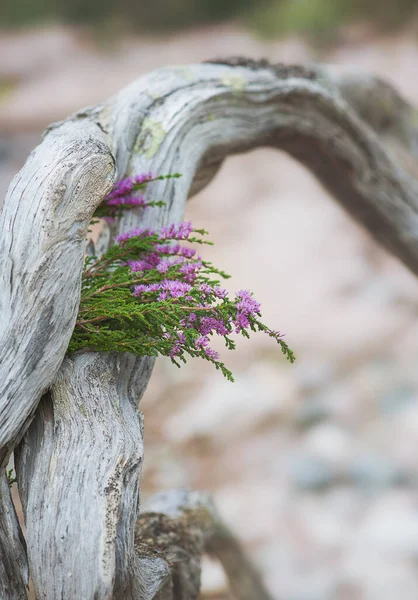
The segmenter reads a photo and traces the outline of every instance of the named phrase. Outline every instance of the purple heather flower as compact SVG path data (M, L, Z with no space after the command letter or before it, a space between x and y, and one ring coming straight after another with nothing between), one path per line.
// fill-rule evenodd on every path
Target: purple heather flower
M195 346L198 350L203 349L207 357L213 359L213 360L217 360L219 359L219 355L216 351L209 347L209 338L206 336L201 336L195 340Z
M177 224L172 224L168 226L162 228L160 234L160 239L187 239L193 230L192 222L181 222Z
M154 177L155 176L151 173L153 172L150 172L146 173L134 176L133 180L135 185L139 185L143 183L151 181Z
M249 327L250 323L249 319L248 319L247 315L246 315L242 313L237 313L236 320L235 318L234 323L236 327L236 333L239 333L241 329L246 329Z
M153 179L153 175L151 173L147 173L123 179L116 183L110 193L105 197L105 202L110 203L108 202L117 198L122 198L130 195L135 187Z
M174 357L180 354L181 351L179 343L175 342L172 346L169 352L168 356L170 357Z
M173 256L173 257L169 259L171 265L179 264L183 264L185 259L181 256Z
M271 337L280 338L282 338L286 335L279 332L281 331L270 330L267 330L266 333Z
M148 253L143 260L133 261L135 260L128 260L127 262L132 272L137 272L151 270L158 267L161 260L160 256L155 253Z
M183 262L182 257L163 258L156 253L149 253L143 260L135 261L127 261L130 267L132 272L142 271L149 270L158 269L156 270L165 275L170 267Z
M146 270L150 270L148 269L153 267L149 267L147 262L142 260L138 261L128 260L128 264L132 273L137 273Z
M195 261L197 262L184 264L179 269L180 273L184 276L184 280L188 283L192 283L196 280L197 275L196 271L200 269L202 264L200 261Z
M128 196L124 197L117 197L107 200L107 206L116 206L125 205L133 207L143 207L147 205L143 196L138 197L132 196Z
M161 284L161 289L168 292L173 298L178 298L183 296L190 292L192 288L190 284L183 282L179 280L164 280Z
M201 283L199 286L199 291L200 291L204 294L211 294L212 292L212 287L210 286L206 283Z
M219 353L211 348L209 347L205 347L204 350L205 350L205 354L210 358L214 360L218 360L219 358Z
M224 289L219 286L215 286L212 288L215 296L221 299L223 299L227 297L228 295L228 291L225 289Z
M198 350L199 349L206 347L209 343L209 339L207 336L203 335L204 336L201 336L195 340L195 346Z
M170 267L170 263L167 261L162 261L158 264L157 264L156 268L160 274L166 274Z
M173 357L179 355L181 351L181 344L185 344L186 342L186 337L184 333L185 332L179 331L177 333L177 338L174 342L170 350L169 355L171 357ZM173 337L169 334L166 334L167 339L171 339Z
M134 287L133 295L136 297L140 295L145 292L148 292L148 286L144 284L141 284Z
M182 256L186 258L191 258L196 254L196 250L192 248L185 247L181 247L180 250Z
M154 293L160 290L161 288L161 284L155 283L153 284L140 284L134 287L133 295L136 297L140 296L143 293Z
M183 328L189 328L187 329L194 328L194 322L195 324L197 318L195 313L191 313L188 317L189 318L182 319L180 323ZM186 299L187 301L187 296Z
M181 247L179 243L173 244L166 244L162 245L157 243L155 245L155 249L157 253L162 254L171 254L169 255L177 254L181 249Z
M213 331L220 335L224 335L228 334L228 330L224 323L220 320L210 316L206 316L201 319L200 324L199 330L202 335L207 335Z
M236 293L235 304L237 312L234 322L237 334L243 329L247 329L250 325L250 321L249 317L254 317L255 315L260 313L260 305L253 297L251 292L244 290L240 290Z
M246 290L239 290L236 294L236 306L243 314L252 315L258 314L260 311L260 305L253 297L252 293Z
M139 237L144 237L150 235L155 235L156 232L147 228L135 228L131 230L118 235L114 238L117 243L122 243L132 238Z
M105 197L105 201L118 197L125 196L131 193L134 187L133 178L129 177L124 179L123 179L116 183L110 193Z

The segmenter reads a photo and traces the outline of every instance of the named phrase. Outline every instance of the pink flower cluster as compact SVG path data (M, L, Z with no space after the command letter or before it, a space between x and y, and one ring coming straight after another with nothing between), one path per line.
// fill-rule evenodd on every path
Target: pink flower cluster
M170 298L180 298L190 292L203 264L200 257L194 258L197 250L182 246L178 243L166 244L160 244L167 239L171 241L188 239L193 230L192 222L183 222L178 224L165 227L158 234L159 241L155 243L153 251L145 254L138 260L129 260L128 264L131 270L137 277L146 272L154 270L163 275L167 273L171 267L177 266L176 275L182 279L165 279L158 283L141 284L134 287L133 295L138 297L145 293L152 293L159 292L157 300L166 300ZM146 235L156 235L153 231L145 229L135 229L115 237L117 242L122 243L134 237L140 237Z
M138 188L145 183L150 182L153 178L152 172L132 177L129 177L117 182L111 192L106 196L105 201L108 206L118 206L122 205L135 207L136 206L146 206L143 196L137 197L133 195Z
M151 300L162 301L171 300L175 302L181 301L182 307L191 310L190 314L181 320L175 337L168 336L173 342L170 353L172 357L180 355L185 348L186 342L185 331L192 329L195 333L193 340L195 350L204 352L207 357L215 361L219 358L218 353L210 347L210 336L214 334L226 336L234 332L239 333L251 326L251 320L260 314L260 305L247 290L241 290L236 293L234 301L229 300L227 290L209 280L205 271L206 265L193 248L182 246L178 240L187 241L194 230L191 222L183 222L165 227L158 233L148 229L134 229L116 237L116 241L121 244L133 238L154 235L158 236L150 251L142 253L137 260L128 260L127 263L135 279L142 278L149 281L133 286L133 295L146 301Z
M241 290L236 293L236 301L235 305L237 309L236 319L233 321L236 328L236 332L239 333L241 329L247 329L250 325L249 318L257 314L260 314L260 305L252 296L251 292L245 290Z
M115 321L127 319L132 312L132 335L130 348L140 355L145 351L170 356L176 364L186 360L184 355L207 357L231 381L233 376L219 359L219 355L210 345L212 336L223 336L227 349L235 349L235 341L230 337L237 333L249 338L249 330L263 332L276 340L292 363L295 356L282 339L281 334L266 327L260 320L260 305L248 290L239 290L232 299L226 290L219 285L219 277L229 277L197 255L195 249L181 242L206 243L202 237L208 232L193 228L191 221L168 225L157 231L147 228L136 228L119 235L114 239L120 247L109 250L97 268L93 265L85 273L92 276L107 273L112 277L112 284L101 287L98 279L98 291L120 288L120 297L115 293L115 300L126 302L126 311L113 317ZM141 175L125 178L117 183L94 215L114 222L124 209L139 207L158 207L165 204L161 201L146 201L142 193L150 182L181 176L177 173L155 177L150 172ZM84 324L96 323L97 317L79 321ZM82 335L84 339L88 330L84 327ZM133 297L137 299L138 305L133 306ZM124 327L124 332L129 336L129 328Z
M170 280L164 279L161 283L141 284L134 287L133 295L136 297L140 297L145 293L152 293L159 292L157 299L159 302L171 298L180 298L186 295L192 290L192 286L185 282L175 279Z
M135 228L131 230L118 235L114 238L117 243L122 243L127 241L130 239L138 237L145 237L157 234L156 232L147 228Z
M142 195L137 195L138 191L145 186L144 184L148 183L154 179L152 173L147 173L136 176L128 177L117 182L110 193L104 198L104 203L110 210L110 215L102 217L109 223L114 223L118 212L118 208L135 208L139 207L146 208L149 204Z
M191 221L187 222L183 222L176 224L172 224L166 227L163 227L160 233L160 239L167 239L186 240L190 235L193 231L193 227Z

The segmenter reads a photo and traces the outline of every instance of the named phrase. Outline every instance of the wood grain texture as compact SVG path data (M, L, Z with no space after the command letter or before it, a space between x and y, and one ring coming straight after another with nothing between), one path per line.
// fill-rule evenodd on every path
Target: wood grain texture
M63 359L74 325L78 307L85 237L92 213L112 186L115 179L114 162L101 129L91 121L83 124L65 124L58 130L51 133L31 154L22 170L16 176L0 209L0 477L5 477L4 472L10 453L31 421L42 393L51 385ZM4 591L2 598L27 597L21 583L27 579L25 548L17 542L20 537L19 526L6 491L2 490L0 513L1 524L0 529L0 590ZM12 580L16 591L6 594L5 589L12 590ZM19 576L19 566L25 567Z
M29 561L39 600L108 599L170 599L170 575L159 558L137 557L134 551L134 529L139 507L138 493L142 459L141 418L136 406L152 372L153 359L86 354L66 359L52 384L66 347L76 312L87 215L107 190L112 177L112 155L115 160L118 179L130 174L182 172L183 178L153 183L151 197L167 201L165 208L127 211L116 227L106 230L99 243L105 249L116 233L138 225L156 227L183 219L186 199L209 182L227 156L265 145L285 150L308 167L351 215L371 232L374 237L418 274L418 185L397 160L391 144L394 139L407 155L413 153L415 138L394 125L389 140L383 120L374 119L373 110L367 124L367 110L360 108L365 95L354 96L328 68L274 65L239 58L198 65L162 69L136 81L102 106L81 111L53 128L45 139L61 140L62 148L67 148L70 140L85 139L89 130L100 139L78 154L77 172L85 174L84 185L69 185L62 210L51 214L43 230L47 240L61 232L49 255L53 269L48 262L25 262L33 243L37 249L38 229L23 228L19 238L27 253L19 254L13 235L6 234L3 244L15 243L11 261L15 274L27 272L17 286L18 308L12 311L5 293L7 315L20 324L21 343L8 342L12 354L5 379L11 391L1 423L3 444L15 443L43 391L51 385L21 446L17 462L26 518ZM7 202L9 222L17 208L21 178L27 195L37 186L32 181L39 164L30 160L12 188ZM58 147L50 159L50 176L56 190L66 179L65 156ZM30 307L24 291L29 277L40 303ZM33 311L33 322L25 328L27 317ZM26 365L27 347L34 359ZM13 269L1 270L6 281ZM51 321L54 329L44 329Z
M112 598L116 571L124 572L123 558L133 552L129 547L129 532L133 531L139 503L139 476L143 459L142 436L142 420L137 408L137 400L141 393L132 379L147 381L147 371L141 371L141 378L131 370L139 366L130 355L111 355L92 353L66 359L48 394L44 396L35 419L16 454L19 474L25 472L25 481L20 484L22 502L28 527L28 550L31 572L38 598Z

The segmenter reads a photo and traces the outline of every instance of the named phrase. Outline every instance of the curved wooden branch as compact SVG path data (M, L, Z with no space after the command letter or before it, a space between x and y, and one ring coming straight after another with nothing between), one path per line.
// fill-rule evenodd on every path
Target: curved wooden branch
M16 454L19 475L24 473L25 477L20 486L22 502L28 527L28 550L32 576L38 598L112 598L115 581L115 568L121 573L125 573L124 558L134 552L129 547L130 532L134 529L139 502L139 476L143 459L142 436L142 420L137 408L137 402L143 390L137 387L138 382L148 382L148 364L145 360L139 377L137 362L128 354L114 356L94 353L80 355L66 359L49 393L45 395L30 430Z
M200 589L200 556L205 552L216 558L221 562L229 581L230 588L236 600L272 600L271 596L264 586L255 567L246 555L240 543L220 517L209 494L180 489L157 494L150 498L142 510L135 527L135 546L137 554L142 557L163 559L167 564L171 579L171 589L165 592L168 600L198 600ZM161 589L167 590L166 578L161 578Z
M406 166L412 165L411 158L416 159L418 155L418 110L407 103L391 85L377 77L355 70L337 71L335 67L317 67L318 76L325 72L332 85L336 86L344 99L356 112L364 122L368 124L396 154L402 148L402 157L406 159ZM416 161L413 169L416 174ZM410 158L405 158L409 152Z
M30 420L41 395L52 382L64 357L74 326L77 312L86 232L94 210L112 186L115 174L113 158L108 149L103 131L92 121L83 123L67 123L46 137L44 141L30 156L25 165L12 182L0 213L0 346L1 350L0 373L0 468L7 461L8 455Z
M42 394L53 381L63 359L74 325L78 307L85 237L92 213L114 182L115 171L113 158L107 146L103 132L93 121L80 124L67 124L51 135L32 153L25 165L12 182L5 200L0 207L0 478L5 478L5 469L10 453L28 426ZM11 589L10 582L14 582L15 591L0 596L6 598L27 597L22 583L27 581L25 548L18 541L21 535L9 494L4 489L1 495L0 520L0 590ZM24 570L18 575L20 565ZM3 559L8 553L10 560Z
M152 198L163 198L168 204L162 209L126 212L117 227L122 231L139 224L155 227L182 219L187 196L206 185L227 155L266 145L284 149L304 163L336 197L343 207L418 274L418 185L396 162L375 122L370 128L354 111L357 99L350 106L339 91L344 87L327 69L276 66L240 60L159 70L133 84L103 106L84 111L53 127L46 139L61 139L65 147L67 135L76 136L99 126L115 159L119 177L151 170L155 173L182 172L182 179L157 182L152 189ZM148 381L152 366L152 360L95 355L82 356L66 360L32 427L28 430L17 465L26 514L29 557L36 589L49 599L85 598L151 598L156 585L149 562L139 562L135 556L132 524L137 517L142 441L135 405ZM68 236L53 252L54 260L69 247L73 248L67 263L67 271L60 282L64 295L55 283L56 270L43 273L45 288L52 297L43 299L45 311L64 303L62 321L65 325L64 336L67 342L78 299L82 235L74 243ZM32 390L31 398L45 390L46 372L53 375L66 347L61 338L56 340L57 359L44 366L41 353L54 347L50 337L43 341L39 336L31 339L38 356L38 379L36 385L22 366L24 351L12 346L18 362L11 374ZM94 189L87 173L91 155L87 152L84 160L80 157L79 169L86 174L86 190ZM97 191L93 204L108 190L96 164ZM106 175L112 171L107 148L99 152ZM10 215L18 197L13 187L8 199ZM86 203L86 191L74 196L74 205ZM45 518L41 518L39 506L46 497L48 501ZM23 420L17 428L6 428L4 439L11 439ZM60 159L51 170L60 181ZM411 143L394 133L402 148ZM107 485L110 481L118 483L109 496ZM112 441L101 432L104 427L110 429ZM78 573L70 582L65 579L65 573ZM89 511L83 504L90 502L96 509ZM110 521L106 507L114 507ZM29 249L32 240L22 234ZM129 375L129 388L126 392L126 371ZM80 523L72 517L72 513L80 515ZM34 171L29 163L25 173ZM162 566L159 572L168 577Z
M119 150L116 155L119 168L133 172L146 168L184 171L184 164L189 166L181 184L161 183L157 191L170 197L169 210L180 219L186 197L193 180L192 192L199 190L199 182L206 183L226 156L264 145L276 147L288 152L312 171L348 213L369 230L375 239L397 256L414 272L418 274L418 184L399 165L383 134L381 139L354 111L339 93L341 88L349 99L353 98L350 85L343 86L339 77L337 86L328 70L313 70L300 67L269 67L237 60L234 66L215 64L156 72L134 84L115 99L114 108L106 123ZM404 150L416 148L416 124L411 130L415 134L406 140L403 128L393 127L392 137ZM128 135L123 139L133 140L131 147L119 144L121 128ZM129 119L127 105L144 119ZM377 119L371 123L380 134L386 132ZM413 123L413 118L404 111L404 123ZM363 106L361 99L352 100L353 107ZM128 215L123 224L128 227L134 220ZM142 95L145 87L148 96Z

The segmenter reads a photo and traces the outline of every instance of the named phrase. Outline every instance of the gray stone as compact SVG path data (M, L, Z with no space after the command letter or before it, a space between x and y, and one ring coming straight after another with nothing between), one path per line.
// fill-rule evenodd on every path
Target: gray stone
M295 415L295 426L301 429L309 428L323 421L329 417L330 411L327 405L320 398L304 398L298 410Z
M382 413L393 413L403 409L404 407L417 402L418 401L417 390L407 386L400 386L391 390L379 400L379 406Z
M368 454L359 457L349 466L347 476L354 484L361 487L380 488L407 484L409 479L408 474L390 460L384 457L372 454Z
M339 482L339 476L337 470L324 460L307 455L301 454L290 458L287 463L287 468L289 477L293 485L298 489L302 491L321 491Z

